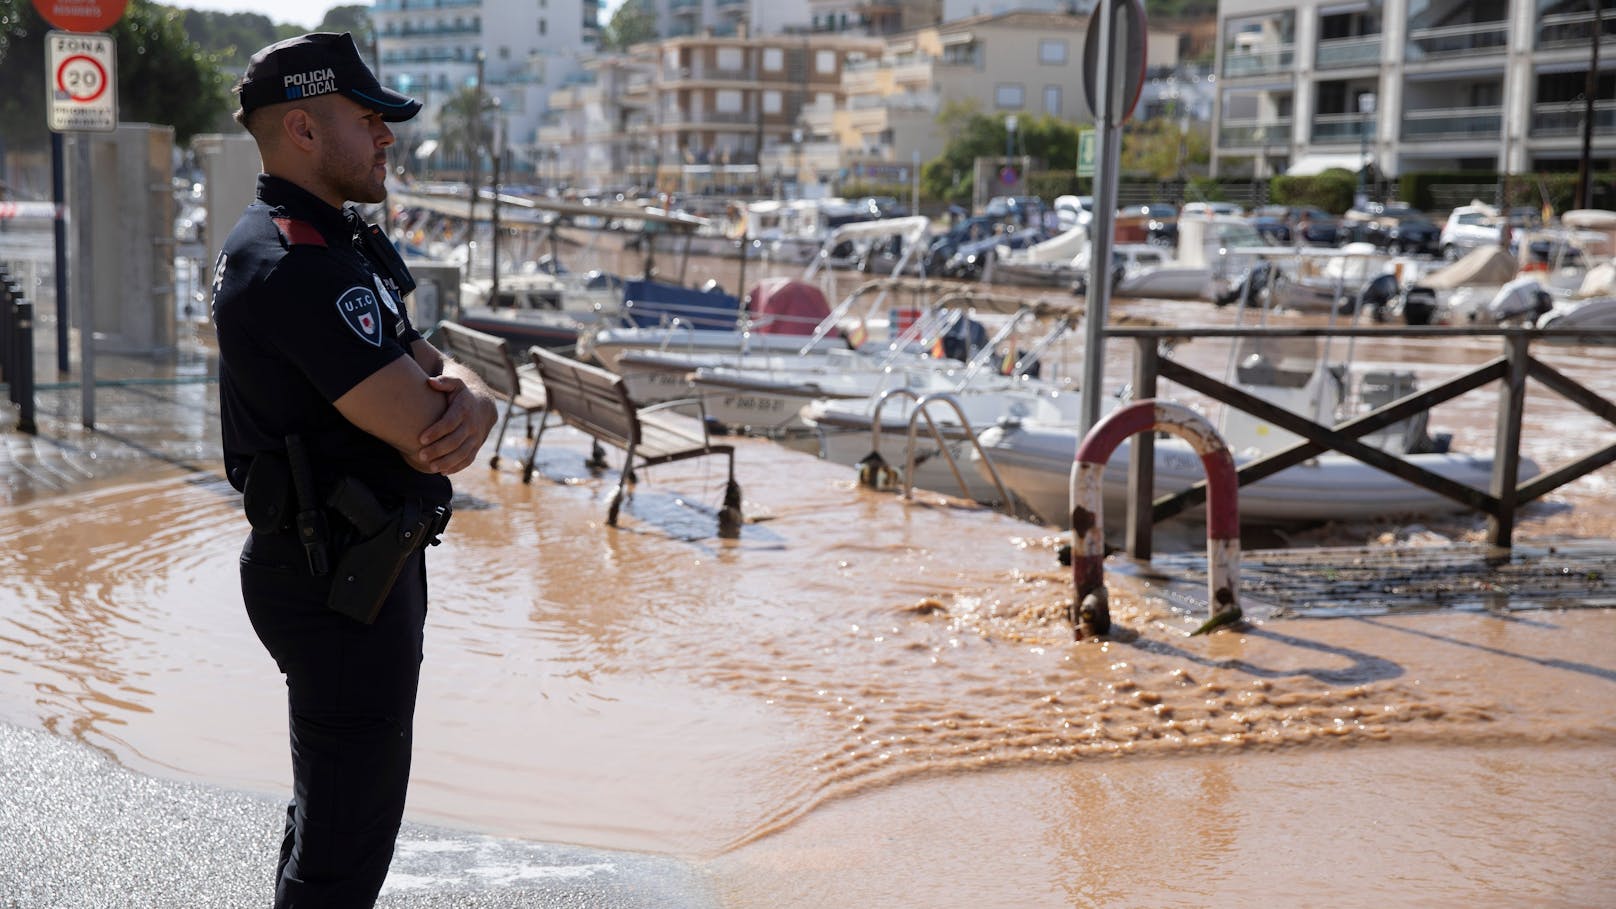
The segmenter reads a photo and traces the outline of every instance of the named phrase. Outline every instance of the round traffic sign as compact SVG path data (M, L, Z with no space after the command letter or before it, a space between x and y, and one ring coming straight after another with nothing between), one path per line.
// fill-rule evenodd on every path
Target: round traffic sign
M1110 111L1112 126L1120 126L1130 118L1141 95L1146 67L1147 33L1146 15L1143 0L1100 0L1101 4L1110 2L1115 44L1110 47L1108 74L1113 98L1120 100L1120 108ZM1100 33L1101 9L1097 2L1088 22L1082 74L1084 95L1091 113L1100 116L1097 101L1099 90L1098 56L1103 37Z
M67 58L58 66L55 76L57 89L67 94L71 100L81 103L87 103L95 100L104 94L110 81L101 63L92 57L80 53Z
M57 28L71 32L85 33L101 31L115 23L124 15L128 0L32 0L34 7L46 21Z

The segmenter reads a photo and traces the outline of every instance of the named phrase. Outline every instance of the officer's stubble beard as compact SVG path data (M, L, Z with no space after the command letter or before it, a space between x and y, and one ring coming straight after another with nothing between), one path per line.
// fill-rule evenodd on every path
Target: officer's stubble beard
M342 198L355 203L380 203L386 199L385 151L376 149L374 144L367 144L363 153L356 153L354 148L334 143L324 145L325 152L316 162L316 178L341 194ZM327 119L324 124L328 130L333 127ZM380 172L375 168L378 163L384 165ZM315 116L330 116L323 111Z

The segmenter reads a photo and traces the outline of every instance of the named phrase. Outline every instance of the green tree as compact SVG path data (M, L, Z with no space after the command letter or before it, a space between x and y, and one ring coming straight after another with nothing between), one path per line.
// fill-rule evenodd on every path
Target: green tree
M962 204L971 201L974 181L973 169L978 157L1002 157L1011 145L1015 156L1027 156L1057 168L1075 165L1079 127L1075 124L1047 115L1017 114L1016 133L1010 136L1005 116L980 113L971 102L951 102L944 105L938 116L942 131L951 137L940 156L923 165L921 174L922 190L927 196Z
M493 114L497 108L493 97L473 86L468 86L459 90L444 102L438 113L438 135L441 149L448 159L475 160L492 139L490 123Z
M327 11L317 30L325 32L350 32L361 51L368 59L375 40L375 32L368 5L353 4L333 7Z
M289 25L277 25L266 16L256 13L228 13L187 9L182 12L182 22L188 37L203 49L219 55L222 68L228 73L238 76L245 68L252 54L261 48L302 32L300 27Z
M115 42L120 121L169 125L175 129L176 144L184 144L198 132L208 129L227 106L229 78L222 73L217 55L201 49L185 35L180 12L145 0L132 0L124 16L106 31ZM26 0L0 0L0 86L0 135L11 149L37 148L47 143L44 35L50 28Z
M1179 120L1171 117L1158 117L1148 120L1130 123L1125 129L1122 144L1122 173L1134 176L1146 176L1159 180L1177 180L1192 174L1204 172L1210 161L1210 139L1206 131L1187 124L1182 128Z
M601 31L600 42L601 49L622 51L635 44L655 39L657 35L656 19L655 14L643 0L626 0L616 11Z

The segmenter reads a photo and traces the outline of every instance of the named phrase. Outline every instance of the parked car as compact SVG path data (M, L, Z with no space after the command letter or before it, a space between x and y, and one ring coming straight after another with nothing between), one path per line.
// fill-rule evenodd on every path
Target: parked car
M1476 248L1503 244L1502 227L1507 221L1514 233L1541 226L1540 213L1529 207L1512 208L1506 215L1493 206L1474 200L1471 204L1456 208L1450 213L1443 226L1439 242L1442 255L1450 261L1457 260Z
M1212 214L1221 215L1240 216L1244 214L1243 210L1238 204L1227 202L1198 202L1186 202L1181 211L1181 217Z
M1259 207L1253 214L1252 223L1269 243L1284 244L1305 244L1323 246L1334 246L1340 244L1340 223L1338 218L1316 207L1300 206L1271 205Z
M1421 212L1402 203L1391 202L1387 203L1369 203L1366 207L1349 210L1342 218L1342 225L1347 235L1346 242L1368 242L1380 249L1403 253L1434 254L1439 253L1440 229Z
M1272 245L1288 245L1292 242L1293 232L1292 209L1288 206L1278 205L1260 206L1254 210L1250 218L1252 224L1264 241Z

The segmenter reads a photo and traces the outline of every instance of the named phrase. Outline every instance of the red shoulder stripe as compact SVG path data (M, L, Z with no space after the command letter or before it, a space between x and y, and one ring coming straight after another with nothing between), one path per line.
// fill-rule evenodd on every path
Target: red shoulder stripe
M272 219L285 240L292 245L307 245L324 247L328 245L325 239L318 229L308 222L285 217L280 217Z

